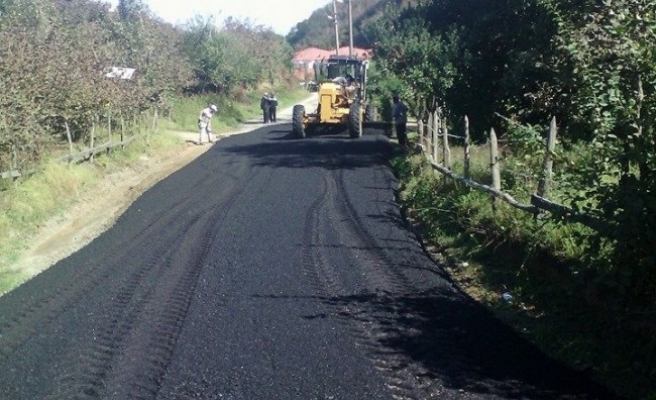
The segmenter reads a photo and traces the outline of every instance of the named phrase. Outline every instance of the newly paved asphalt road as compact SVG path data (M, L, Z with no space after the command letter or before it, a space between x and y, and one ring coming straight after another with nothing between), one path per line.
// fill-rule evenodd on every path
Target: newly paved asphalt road
M420 399L613 399L583 376L551 361L510 331L453 286L423 250L419 240L405 224L395 198L396 179L387 164L394 148L387 138L372 130L356 141L343 134L292 140L286 123L223 139L191 164L157 184L136 201L110 230L76 253L0 299L0 398L13 400L134 399L335 400Z

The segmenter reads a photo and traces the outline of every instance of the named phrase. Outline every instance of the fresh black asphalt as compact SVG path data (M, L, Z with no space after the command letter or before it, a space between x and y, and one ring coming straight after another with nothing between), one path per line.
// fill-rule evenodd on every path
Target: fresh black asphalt
M395 148L381 132L369 129L361 139L350 139L346 133L291 139L289 124L278 124L222 139L196 160L151 188L131 205L114 226L87 246L0 299L0 400L138 399L167 400L202 399L238 400L509 399L614 399L586 377L550 360L457 289L423 249L419 239L406 224L396 198L397 182L388 164Z

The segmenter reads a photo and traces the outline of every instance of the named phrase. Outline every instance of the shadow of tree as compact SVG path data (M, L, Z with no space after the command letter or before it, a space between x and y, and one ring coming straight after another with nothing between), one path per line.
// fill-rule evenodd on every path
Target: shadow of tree
M222 147L222 151L232 154L243 155L250 157L254 164L260 166L294 168L308 168L315 167L331 169L335 168L348 169L365 168L377 165L387 165L389 159L393 152L393 146L380 131L373 129L368 130L361 138L351 139L346 132L322 134L315 134L302 139L295 138L291 133L291 129L287 130L283 128L266 131L262 130L255 131L259 135L265 135L265 140L246 140L234 141Z
M424 374L421 378L438 382L446 388L470 394L480 394L507 399L597 399L601 400L620 399L593 381L583 373L575 371L546 356L537 348L501 322L485 309L461 293L438 288L416 293L397 294L380 292L341 296L310 298L328 306L331 312L300 316L306 320L333 318L344 320L354 326L365 327L371 331L362 336L372 343L364 346L372 359L398 358L395 364L406 365L408 359L419 365ZM253 297L281 299L290 297L257 295Z

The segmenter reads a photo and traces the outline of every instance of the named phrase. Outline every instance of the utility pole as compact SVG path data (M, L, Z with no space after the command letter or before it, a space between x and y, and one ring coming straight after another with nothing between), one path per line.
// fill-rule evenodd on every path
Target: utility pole
M333 17L335 34L336 48L335 50L337 55L339 55L339 46L340 48L339 39L339 31L338 27L337 10L336 0L333 0Z
M348 9L349 31L349 56L353 56L353 32L352 11L352 0L348 0Z

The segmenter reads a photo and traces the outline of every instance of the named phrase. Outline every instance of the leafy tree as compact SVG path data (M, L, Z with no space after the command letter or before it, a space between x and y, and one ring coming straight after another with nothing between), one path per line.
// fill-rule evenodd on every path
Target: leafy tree
M214 91L230 95L234 95L246 89L255 87L261 83L267 82L271 84L290 75L290 68L282 68L288 67L292 57L291 47L281 37L260 26L255 26L247 21L227 19L220 30L216 27L213 19L196 18L187 24L184 39L184 49L193 67L197 80L195 90L202 91Z
M394 76L399 83L393 90L413 106L416 112L427 107L433 109L444 102L448 93L453 86L457 72L454 62L459 56L457 53L455 32L445 32L442 36L432 34L425 19L417 15L410 17L401 18L403 11L393 7L388 7L385 19L371 25L369 29L369 35L379 38L375 49L376 53L376 63L385 71L387 76ZM394 93L386 93L387 98Z
M144 5L142 0L119 0L117 7L118 16L120 20L125 21L129 21L139 19L140 14L141 14L146 10L146 6Z
M0 3L3 12L0 21L0 170L27 166L38 161L54 143L63 139L66 125L70 128L74 140L86 140L92 123L112 112L122 114L129 120L190 82L190 69L179 48L180 36L174 28L151 18L146 10L135 9L135 18L123 20L109 10L108 4L84 0L5 0ZM110 66L126 66L138 69L136 78L131 81L117 81L104 78Z
M543 121L553 114L553 102L540 107L532 93L539 91L555 75L546 65L552 52L551 39L556 31L556 24L550 16L546 7L537 0L516 1L512 0L448 0L447 1L409 2L405 7L391 6L365 29L366 35L374 37L376 58L387 64L391 73L406 77L420 86L414 95L426 99L437 99L441 104L446 103L454 116L470 116L474 136L478 136L501 122L496 113L524 119L530 122ZM391 47L398 54L390 54Z
M579 203L585 200L605 218L614 222L613 228L602 235L609 236L615 247L609 283L619 287L628 303L654 306L656 299L653 289L656 285L656 250L653 245L656 241L656 201L653 194L656 189L656 46L656 27L651 21L656 21L656 4L647 0L606 1L589 13L582 27L570 26L558 37L562 65L571 67L567 71L570 85L576 89L572 91L571 114L574 121L590 130L596 155L588 165L582 165L579 172L588 188L576 199Z

